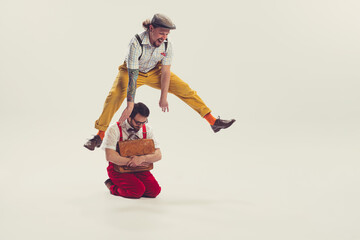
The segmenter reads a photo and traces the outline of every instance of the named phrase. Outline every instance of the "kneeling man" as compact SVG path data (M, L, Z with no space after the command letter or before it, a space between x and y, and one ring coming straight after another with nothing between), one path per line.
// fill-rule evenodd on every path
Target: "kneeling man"
M111 193L111 194L128 198L135 198L146 197L155 198L160 193L161 188L156 180L149 170L145 171L125 173L120 173L116 165L120 166L135 167L145 167L161 159L161 153L159 145L154 136L152 129L147 124L150 112L147 106L140 102L135 104L132 112L129 118L120 125L119 123L113 124L107 131L105 135L102 148L105 149L106 159L109 163L107 170L109 178L105 182ZM139 139L144 139L142 138L153 139L155 147L155 153L140 156L122 157L119 153L118 142L123 141Z

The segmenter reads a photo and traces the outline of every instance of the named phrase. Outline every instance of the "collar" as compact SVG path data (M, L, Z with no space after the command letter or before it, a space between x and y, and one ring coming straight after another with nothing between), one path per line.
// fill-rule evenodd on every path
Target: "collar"
M133 128L128 122L127 118L122 125L123 128L124 126L125 130L131 129L129 128Z
M149 33L148 31L145 31L144 37L142 41L143 45L146 44L150 46L153 46L150 44Z

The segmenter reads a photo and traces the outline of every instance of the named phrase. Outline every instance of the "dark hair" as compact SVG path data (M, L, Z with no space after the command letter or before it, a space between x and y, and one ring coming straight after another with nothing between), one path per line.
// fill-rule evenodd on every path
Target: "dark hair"
M148 107L144 104L140 102L136 103L135 102L134 107L132 113L131 112L130 118L132 118L132 119L138 114L142 115L144 117L148 117L150 113L150 111Z
M142 24L145 30L148 30L151 24L151 23L150 19L148 19L144 21L143 22Z

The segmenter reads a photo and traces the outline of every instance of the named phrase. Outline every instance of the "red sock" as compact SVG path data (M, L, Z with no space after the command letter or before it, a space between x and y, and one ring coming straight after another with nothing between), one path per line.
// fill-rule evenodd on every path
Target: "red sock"
M98 130L100 131L96 134L100 136L101 140L103 140L105 133L105 131L102 131Z
M209 113L205 115L204 118L208 121L210 125L214 125L214 124L216 120L216 118L211 115L213 114Z

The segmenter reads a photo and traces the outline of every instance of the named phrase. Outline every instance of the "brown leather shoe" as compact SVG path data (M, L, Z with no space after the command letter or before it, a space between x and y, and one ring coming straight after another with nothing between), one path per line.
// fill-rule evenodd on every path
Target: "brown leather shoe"
M101 145L102 141L99 135L95 135L93 138L88 140L84 145L84 147L85 147L92 151L96 148L95 147L99 148Z
M110 190L110 188L113 184L114 183L110 180L112 179L107 179L104 183L109 190Z
M231 126L235 121L235 119L228 120L224 120L220 119L220 117L215 121L214 125L211 125L212 130L216 133L217 132L221 130L221 129L225 129Z

